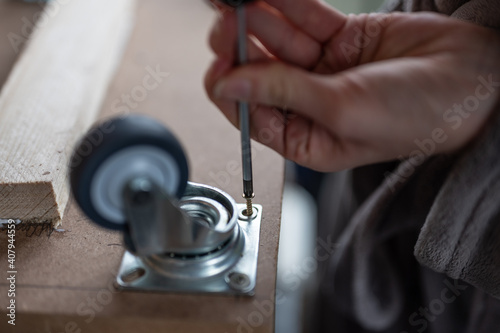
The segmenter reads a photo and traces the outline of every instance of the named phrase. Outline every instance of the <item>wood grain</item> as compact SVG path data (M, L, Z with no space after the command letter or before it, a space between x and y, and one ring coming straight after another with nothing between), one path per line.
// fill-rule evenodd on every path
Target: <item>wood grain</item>
M70 1L52 1L40 14L30 41L12 70L0 94L0 219L19 219L24 222L50 222L56 227L61 221L69 196L67 177L67 166L75 142L96 118L109 84L118 65L131 29L135 10L134 0L74 0Z

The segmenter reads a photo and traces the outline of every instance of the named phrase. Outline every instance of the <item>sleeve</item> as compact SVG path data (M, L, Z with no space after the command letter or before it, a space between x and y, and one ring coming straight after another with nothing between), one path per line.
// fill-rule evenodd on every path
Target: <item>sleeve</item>
M468 1L460 0L386 0L380 8L380 12L405 11L403 12L433 11L459 19L469 21L484 26L496 29L500 29L500 2L496 0L472 0Z
M455 9L451 15L453 17L475 23L479 25L496 29L500 29L500 2L495 0L473 0L467 2ZM445 3L451 0L439 0L436 2L441 2Z
M455 279L461 279L500 299L500 139L500 103L494 112L491 120L480 137L465 151L461 155L448 176L433 204L419 235L414 254L420 263L438 272L446 274ZM500 83L492 78L490 89L500 89Z

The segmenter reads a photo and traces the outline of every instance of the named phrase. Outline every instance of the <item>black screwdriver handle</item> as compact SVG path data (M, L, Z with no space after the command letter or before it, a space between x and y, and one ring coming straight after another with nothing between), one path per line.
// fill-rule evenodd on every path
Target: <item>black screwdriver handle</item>
M237 7L244 4L254 1L255 0L218 0L221 2L232 7Z

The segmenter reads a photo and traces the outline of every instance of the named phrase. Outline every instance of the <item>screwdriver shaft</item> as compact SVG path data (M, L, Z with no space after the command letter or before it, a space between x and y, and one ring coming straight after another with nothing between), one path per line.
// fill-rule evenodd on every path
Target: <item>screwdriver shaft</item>
M238 104L240 125L242 158L243 180L243 195L247 202L247 215L252 216L252 199L254 195L253 188L252 163L251 150L250 130L249 109L249 104L246 102L239 102ZM240 4L237 8L238 34L238 50L239 64L243 65L248 62L247 49L246 19L245 6Z

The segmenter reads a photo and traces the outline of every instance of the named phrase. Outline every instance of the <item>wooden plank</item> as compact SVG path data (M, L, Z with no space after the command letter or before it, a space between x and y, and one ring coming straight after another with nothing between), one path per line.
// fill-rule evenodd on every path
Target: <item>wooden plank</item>
M128 292L116 292L112 285L122 257L121 235L101 229L90 223L72 203L63 220L64 232L54 232L51 237L26 237L23 232L16 235L18 274L16 301L18 314L15 330L4 320L0 320L0 332L58 333L65 332L106 332L137 333L143 332L224 333L271 333L274 327L274 300L284 163L282 158L267 148L254 144L255 204L263 204L263 212L256 292L255 297L236 297L184 294ZM176 134L189 155L191 173L190 180L215 186L227 192L240 203L242 191L240 161L239 134L207 98L202 85L203 76L213 57L207 45L207 35L216 14L202 1L170 0L141 0L138 4L137 24L120 69L109 90L101 112L101 118L128 111L141 112L157 118ZM148 90L146 98L132 99L133 105L129 106L121 100L138 92L151 68L166 74L155 89ZM7 256L5 236L0 233L0 272L6 272ZM5 318L7 284L0 280L0 318Z
M13 69L0 95L0 219L18 219L24 222L50 222L56 227L60 222L69 197L69 189L67 179L67 168L72 149L76 141L95 119L121 56L133 22L134 0L84 0L56 1L51 2L41 14L31 40Z
M6 80L25 42L29 39L31 32L30 28L36 19L41 10L41 6L6 0L0 0L0 29L3 33L0 39L0 90Z

